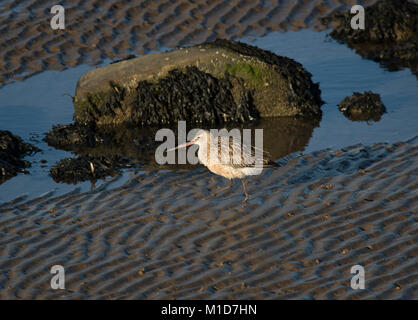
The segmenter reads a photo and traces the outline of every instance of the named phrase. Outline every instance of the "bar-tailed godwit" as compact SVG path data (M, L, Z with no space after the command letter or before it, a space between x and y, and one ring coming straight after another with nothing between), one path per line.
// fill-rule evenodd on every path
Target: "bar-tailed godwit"
M245 177L251 175L256 175L260 174L263 168L280 167L278 163L271 161L267 153L252 146L248 147L240 142L238 143L232 139L228 139L226 146L222 144L220 136L213 136L208 130L199 130L191 141L177 146L167 151L168 152L195 144L199 145L198 154L198 160L212 172L231 180L228 186L217 191L214 196L233 187L233 179L237 178L241 179L245 195L244 203L248 201L249 197L247 190ZM259 161L255 161L255 154L257 150L261 153L261 157ZM234 157L234 152L240 155L238 161ZM214 150L215 155L211 156L210 150ZM226 158L224 153L227 152L228 156Z

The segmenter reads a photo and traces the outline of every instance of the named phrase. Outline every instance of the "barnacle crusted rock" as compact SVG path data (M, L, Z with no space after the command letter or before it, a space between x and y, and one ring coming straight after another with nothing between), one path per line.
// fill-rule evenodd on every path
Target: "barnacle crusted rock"
M382 0L371 6L365 8L365 30L351 28L351 20L354 16L349 11L343 14L335 13L323 20L327 24L334 24L333 30L329 35L340 42L345 43L363 57L369 59L379 62L390 70L397 70L403 67L409 67L414 74L418 74L418 4L410 2L406 0Z
M354 92L352 96L344 98L339 104L339 110L349 119L355 121L379 121L384 113L386 113L386 108L381 101L379 94L374 93L370 91L365 91L364 93Z
M32 145L28 143L26 143L19 137L6 130L0 130L0 183L1 183L12 177L16 175L20 172L25 172L25 168L31 167L28 161L21 159L25 156L39 151L39 149Z
M260 117L293 116L312 119L321 118L321 103L319 85L312 82L310 73L305 70L301 64L289 58L277 56L273 53L243 43L225 40L216 41L187 48L181 48L168 52L152 54L119 62L87 72L78 81L74 102L76 121L81 124L94 123L99 126L127 123L145 126L167 124L182 120L197 123L246 122Z

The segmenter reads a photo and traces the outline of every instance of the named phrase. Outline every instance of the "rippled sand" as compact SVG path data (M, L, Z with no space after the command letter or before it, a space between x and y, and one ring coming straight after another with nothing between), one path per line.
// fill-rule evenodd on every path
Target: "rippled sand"
M261 36L271 31L298 30L302 28L324 29L319 20L334 10L347 10L354 4L372 5L377 0L352 0L308 1L304 0L290 1L277 0L265 1L236 0L230 1L197 1L185 0L163 1L149 1L65 0L59 2L66 10L65 16L66 30L52 30L50 26L51 15L50 8L58 3L54 0L25 0L19 1L5 0L0 5L0 85L15 80L21 80L45 70L60 70L82 64L97 64L106 59L124 58L132 53L140 54L181 45L189 45L218 38L232 39L236 38Z
M248 186L251 197L248 204L244 205L241 183L237 182L232 190L213 198L211 193L229 182L201 168L190 171L150 171L133 175L122 187L110 188L112 180L88 193L72 193L57 197L49 195L29 201L22 198L0 205L0 298L55 298L78 299L87 298L164 299L228 299L285 298L352 299L363 298L376 299L417 299L418 273L417 255L418 171L418 136L406 143L359 145L336 151L325 150L305 155L294 154L281 160L283 167L277 170L268 169L260 176L250 178ZM50 290L50 267L56 264L64 265L66 272L66 290ZM366 290L352 290L350 268L356 264L364 265L366 275Z

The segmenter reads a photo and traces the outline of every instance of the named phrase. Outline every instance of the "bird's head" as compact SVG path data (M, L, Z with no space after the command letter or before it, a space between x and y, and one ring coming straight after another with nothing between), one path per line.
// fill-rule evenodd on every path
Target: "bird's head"
M182 148L195 144L201 146L208 141L210 135L209 131L201 129L199 129L194 135L192 140L188 142L177 146L177 147L167 150L169 152L178 149Z

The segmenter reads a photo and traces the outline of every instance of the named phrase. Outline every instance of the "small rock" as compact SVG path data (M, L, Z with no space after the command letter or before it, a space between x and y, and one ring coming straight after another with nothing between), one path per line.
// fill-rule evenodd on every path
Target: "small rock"
M30 172L24 169L30 167L31 164L27 161L22 159L25 155L30 155L36 152L38 152L41 150L30 144L24 142L19 136L13 135L10 131L6 131L0 130L0 183L1 183L14 176L19 172L26 174Z
M349 119L353 121L379 121L384 113L386 113L386 108L381 101L379 94L374 93L370 91L365 91L364 93L354 92L352 96L344 98L338 105L340 111Z
M76 158L66 158L59 161L50 169L50 175L55 182L74 183L74 184L80 181L92 180L104 178L107 176L113 176L117 174L119 169L124 167L129 160L116 156L110 156L106 157L102 156L93 157L89 156L80 156ZM92 166L94 167L94 171L92 170Z
M418 75L418 4L410 2L406 0L383 0L377 2L373 5L365 8L365 30L351 28L351 20L354 16L349 11L343 14L338 13L334 13L322 20L326 24L335 24L330 36L340 42L345 43L363 57L369 59L379 62L391 71L398 70L404 67L410 68L412 72Z

